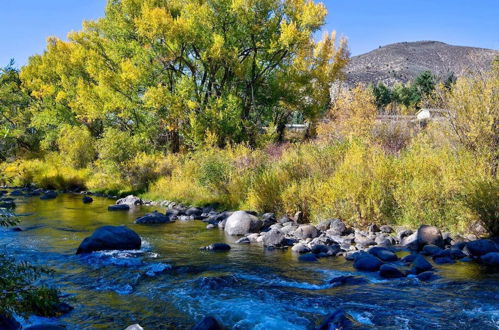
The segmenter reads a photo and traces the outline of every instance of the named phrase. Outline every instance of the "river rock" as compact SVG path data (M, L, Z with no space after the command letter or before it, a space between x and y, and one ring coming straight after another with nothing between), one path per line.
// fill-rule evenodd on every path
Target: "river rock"
M239 282L236 277L232 275L223 275L221 276L206 276L198 278L195 282L195 285L200 288L205 289L214 290L218 290L223 289L230 286L233 286Z
M379 269L383 263L381 260L374 256L368 253L360 253L356 255L355 254L353 267L361 271L378 271Z
M343 310L339 309L327 316L322 322L316 329L317 330L343 329L350 329L354 327L354 319Z
M417 274L427 271L432 270L433 267L432 266L423 256L419 255L417 255L412 263L413 267L413 271Z
M280 247L284 245L285 245L286 241L285 235L279 230L277 229L273 229L263 234L263 242L264 246L269 247Z
M136 219L135 222L137 224L162 224L172 222L170 216L168 215L163 214L157 211L154 211Z
M317 262L318 260L315 254L309 253L305 253L307 254L303 254L298 257L298 260L302 262Z
M373 247L368 250L368 254L369 253L378 258L384 262L386 262L397 261L398 259L397 255L393 252L386 248L382 247Z
M143 201L138 197L131 195L130 195L123 198L117 200L116 203L118 205L126 205L131 206L142 205L143 203Z
M381 231L379 227L375 224L372 224L368 226L368 232L371 233L377 233Z
M141 239L139 235L125 226L104 226L97 229L91 236L84 239L77 250L76 254L89 253L96 251L111 250L136 250L141 248Z
M327 231L327 235L330 236L342 236L347 233L347 228L345 224L339 219L333 219L330 223L329 228Z
M294 232L294 236L300 239L314 238L318 236L318 231L315 226L311 225L300 225Z
M195 218L199 218L202 215L203 211L202 209L195 207L190 207L192 208L188 208L185 212L185 215L190 216Z
M55 199L57 197L57 193L54 191L47 191L41 196L40 197L41 200L46 200Z
M249 238L247 237L242 237L235 242L237 244L251 244L251 242Z
M112 205L108 206L108 211L128 211L130 208L130 206L126 204L121 204L117 205Z
M262 223L262 227L267 228L265 227L269 227L277 223L276 217L274 213L266 213L261 216Z
M495 242L489 239L480 239L478 240L472 241L467 243L465 247L465 251L467 251L471 256L476 257L480 257L483 255L493 252L499 252L499 250Z
M434 257L433 259L436 264L452 264L456 262L451 258L446 256L445 256L443 257Z
M207 316L193 327L192 330L224 330L225 328L217 319L211 316Z
M379 272L380 272L380 276L386 278L400 278L405 277L405 274L396 267L392 265L386 264L385 264L381 266Z
M418 244L418 239L417 233L418 232L411 234L408 236L403 237L400 244L405 247L406 247L411 250L418 250L419 245Z
M24 196L24 192L20 190L14 190L10 192L10 196L15 196L19 197L20 196Z
M434 226L422 225L418 229L417 233L418 249L422 249L426 245L434 245L443 248L444 246L444 241L440 230Z
M200 248L201 250L214 251L228 251L231 249L230 245L229 245L225 243L214 243L204 247Z
M417 276L417 278L421 281L429 281L435 278L437 278L436 277L432 271L424 271L426 272L419 273Z
M244 211L235 211L231 216L227 218L224 229L226 233L232 236L242 236L246 235L250 233L257 232L261 229L262 225L262 221L255 216L248 213Z
M486 254L481 256L480 258L481 262L489 266L499 267L499 253L497 252L490 252Z
M300 243L298 243L294 245L291 250L293 251L291 252L302 254L310 252L310 248L304 244Z
M93 198L89 196L85 196L82 198L82 202L85 204L88 204L93 202Z
M332 279L329 283L336 287L336 286L347 285L356 285L365 284L369 282L363 277L356 276L350 275L346 275L344 276L340 276Z
M425 245L422 250L422 254L429 256L433 256L438 255L443 256L441 255L443 250L443 249L435 245L429 244L431 245Z

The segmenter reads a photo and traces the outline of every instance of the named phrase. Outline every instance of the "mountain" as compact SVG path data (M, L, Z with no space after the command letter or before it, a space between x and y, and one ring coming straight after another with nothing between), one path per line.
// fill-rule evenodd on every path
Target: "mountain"
M499 55L499 51L488 49L449 45L439 41L419 41L417 42L404 42L387 45L362 55L352 57L345 71L347 84L352 86L358 83L368 84L382 82L390 86L396 83L405 83L412 80L424 71L430 71L444 79L452 73L457 77L470 72L484 71L489 70L493 59Z

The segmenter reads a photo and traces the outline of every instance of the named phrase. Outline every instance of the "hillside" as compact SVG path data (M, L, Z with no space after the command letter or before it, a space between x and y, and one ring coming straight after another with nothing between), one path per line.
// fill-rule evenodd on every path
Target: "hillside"
M361 55L352 57L350 62L345 71L348 85L352 85L360 82L368 84L381 82L390 85L400 82L404 83L412 80L421 72L429 70L441 77L445 78L451 73L459 76L471 71L479 71L488 70L494 57L499 55L499 51L495 50L451 45L435 41L419 41L417 42L404 42L391 44Z

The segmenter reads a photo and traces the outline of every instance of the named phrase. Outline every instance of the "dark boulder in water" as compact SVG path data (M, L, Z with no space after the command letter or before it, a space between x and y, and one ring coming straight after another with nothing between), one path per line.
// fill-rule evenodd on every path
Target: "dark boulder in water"
M418 255L417 256L412 263L413 267L413 271L417 274L427 271L431 270L434 267L423 257L424 256Z
M93 198L89 196L85 196L82 198L82 202L85 204L88 204L93 202Z
M481 256L480 260L485 264L490 266L499 267L499 253L497 252L491 252Z
M126 204L119 204L115 205L112 205L108 206L108 211L128 211L130 208L130 206Z
M29 327L23 329L25 330L64 330L67 328L65 327L60 325L52 324L40 324L38 325L31 326Z
M204 247L200 248L201 250L214 251L229 251L231 248L231 246L225 243L214 243Z
M429 256L433 256L441 254L443 250L439 247L435 245L429 244L431 245L425 245L423 248L422 253L425 255Z
M353 267L361 271L368 271L373 272L379 270L379 269L383 263L380 259L368 253L361 253L357 255L356 254L354 262Z
M316 329L317 330L344 329L342 330L354 328L355 323L353 317L348 314L343 310L339 309L328 315Z
M493 240L487 239L482 239L478 240L472 241L466 244L465 249L470 255L476 257L480 257L487 254L491 252L499 252L498 246L497 245Z
M171 216L170 215L166 215L156 211L154 211L136 219L135 222L137 224L162 224L172 222L171 220Z
M47 200L54 199L56 198L58 194L54 191L47 191L39 198L42 200Z
M443 264L451 264L455 263L454 259L451 258L446 256L441 256L443 257L437 257L433 258L433 259L435 263L440 265Z
M201 216L203 212L204 211L200 208L194 207L190 207L192 208L188 208L185 212L184 211L185 215L195 217L193 218L197 218Z
M11 201L3 201L5 202L0 202L0 208L11 209L17 208L16 207L16 206L15 202Z
M388 278L400 278L405 277L405 274L396 267L392 265L386 264L385 264L381 266L379 272L381 277Z
M125 226L104 226L99 228L89 237L85 238L79 247L76 254L89 253L96 251L113 250L133 250L140 249L141 245L141 239L139 235Z
M20 190L14 190L10 192L10 195L13 196L24 196L24 192Z
M207 316L193 327L192 330L224 330L225 328L217 319L211 316Z
M426 271L417 275L417 278L421 281L430 281L437 278L432 271Z
M221 276L208 276L197 279L195 283L197 287L205 289L213 290L217 290L232 286L238 283L238 281L236 277L232 275L223 275Z
M385 262L395 261L399 260L396 254L388 249L384 247L373 247L368 250L368 253L376 257Z
M329 283L334 285L332 286L351 285L357 285L364 284L368 283L367 279L366 279L362 277L350 275L345 275L347 276L340 276L332 279Z

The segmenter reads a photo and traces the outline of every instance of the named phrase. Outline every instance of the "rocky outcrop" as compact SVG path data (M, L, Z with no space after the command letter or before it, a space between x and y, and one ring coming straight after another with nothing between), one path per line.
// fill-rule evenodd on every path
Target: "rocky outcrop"
M96 251L113 250L136 250L141 248L141 239L139 235L130 229L124 226L104 226L97 229L91 236L84 239L77 250L76 254L89 253Z

